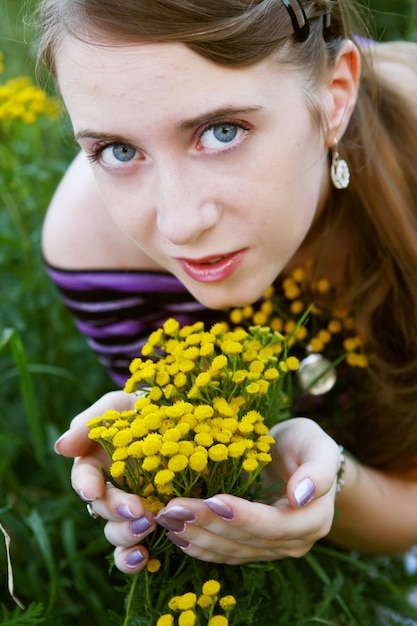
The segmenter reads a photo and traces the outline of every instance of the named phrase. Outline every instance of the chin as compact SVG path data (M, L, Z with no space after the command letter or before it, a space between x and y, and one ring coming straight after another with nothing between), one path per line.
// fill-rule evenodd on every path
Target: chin
M203 305L210 309L217 310L221 310L238 307L243 307L252 304L261 298L266 288L262 289L251 297L246 293L241 293L246 290L244 287L238 290L237 294L232 290L224 288L221 289L212 287L214 289L197 289L192 291L195 298Z

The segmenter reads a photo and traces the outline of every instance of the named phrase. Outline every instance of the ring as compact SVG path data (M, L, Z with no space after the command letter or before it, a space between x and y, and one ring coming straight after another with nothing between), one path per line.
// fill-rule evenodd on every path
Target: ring
M96 519L100 517L99 516L95 511L93 508L92 503L87 503L86 507L87 509L87 511L92 519Z

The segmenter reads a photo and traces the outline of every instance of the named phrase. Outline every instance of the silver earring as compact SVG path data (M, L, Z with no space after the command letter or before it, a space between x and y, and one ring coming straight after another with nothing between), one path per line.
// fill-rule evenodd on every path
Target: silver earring
M335 188L340 189L345 189L349 186L350 178L350 172L349 167L346 161L340 158L337 147L337 141L332 153L331 174L331 179L333 184Z

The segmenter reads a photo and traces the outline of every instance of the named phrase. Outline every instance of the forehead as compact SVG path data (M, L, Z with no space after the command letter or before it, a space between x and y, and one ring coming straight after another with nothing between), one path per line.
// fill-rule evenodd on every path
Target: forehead
M297 101L305 100L298 77L270 59L242 68L222 66L205 59L182 44L176 43L151 43L102 45L98 43L88 43L68 36L63 42L57 58L57 76L62 95L71 117L82 118L84 123L94 115L98 117L104 112L113 117L131 115L134 110L149 121L157 117L188 116L192 110L196 113L212 108L237 105L282 108L291 105L297 107Z

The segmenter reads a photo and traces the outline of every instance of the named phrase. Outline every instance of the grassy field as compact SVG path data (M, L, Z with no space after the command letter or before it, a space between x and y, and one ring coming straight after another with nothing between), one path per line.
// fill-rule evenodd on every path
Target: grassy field
M11 556L15 593L27 610L17 607L7 589L7 581L11 582L5 541L0 541L0 624L24 625L41 623L53 626L108 624L107 609L122 607L123 596L113 591L109 582L107 557L110 551L102 535L100 522L91 520L69 484L70 462L53 454L53 442L67 426L72 416L112 386L79 335L44 272L40 249L40 231L46 207L56 185L76 151L65 118L54 119L36 113L36 122L29 118L2 119L1 105L6 86L18 93L35 86L9 84L10 79L24 75L33 81L34 65L33 33L24 23L22 5L18 0L0 0L0 50L3 54L4 71L0 75L0 407L0 520L2 532L11 537ZM374 0L371 4L372 32L379 39L407 38L417 41L417 5L415 0ZM117 574L113 573L113 582L117 582Z

